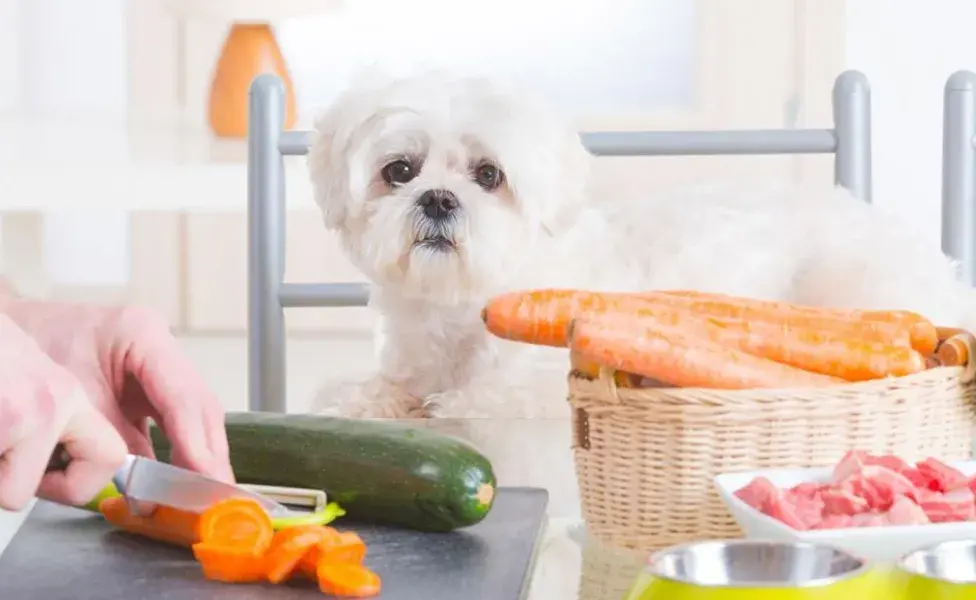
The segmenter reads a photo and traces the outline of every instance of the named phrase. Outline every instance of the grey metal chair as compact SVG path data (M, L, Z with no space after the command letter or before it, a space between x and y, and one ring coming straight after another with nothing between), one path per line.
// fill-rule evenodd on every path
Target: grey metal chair
M248 273L249 303L248 335L249 409L255 411L286 412L284 308L366 306L369 290L357 283L294 284L284 282L285 222L284 155L306 155L311 134L303 131L284 131L284 91L281 81L273 75L263 75L253 80L250 91L248 158ZM838 76L833 89L833 129L660 132L588 132L580 135L591 154L606 156L814 154L835 154L835 182L866 202L871 202L871 112L869 83L863 74L851 70ZM972 125L973 111L966 113ZM971 164L972 146L968 149Z
M976 282L976 74L968 71L958 71L949 77L944 90L942 176L942 249L949 256L961 263L961 279L971 286Z

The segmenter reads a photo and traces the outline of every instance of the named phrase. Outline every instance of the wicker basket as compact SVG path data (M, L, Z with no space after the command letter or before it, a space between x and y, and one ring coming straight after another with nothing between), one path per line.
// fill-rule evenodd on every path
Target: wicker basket
M970 348L967 367L940 367L910 376L819 389L732 391L684 388L617 388L611 371L603 370L596 381L571 373L569 380L569 401L573 407L574 457L587 531L601 541L626 548L650 551L689 541L740 537L742 533L714 489L713 478L720 473L766 468L798 468L832 465L850 448L896 454L910 461L932 456L948 460L971 459L976 426L976 365L973 361L976 338L965 335Z
M626 597L628 592L634 585L648 561L647 553L610 547L589 541L583 546L580 574L578 600L620 600Z

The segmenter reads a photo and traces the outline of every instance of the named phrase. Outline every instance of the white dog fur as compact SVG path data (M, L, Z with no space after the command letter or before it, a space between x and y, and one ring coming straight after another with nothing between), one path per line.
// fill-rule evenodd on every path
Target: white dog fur
M608 290L687 288L837 307L900 308L922 312L942 324L976 328L976 295L958 281L955 266L934 246L913 230L839 189L708 186L665 194L619 189L599 190L591 180L592 162L576 131L552 113L522 95L482 79L431 73L355 86L344 93L318 122L308 160L313 187L327 227L338 232L348 256L373 284L371 306L380 313L379 371L361 381L334 382L321 391L315 405L320 412L362 417L520 418L568 416L565 397L566 352L501 341L487 334L478 315L488 297L507 290L556 286ZM428 190L447 190L456 196L456 207L445 220L433 222L416 204ZM396 164L399 184L387 185L383 167L403 158L409 165ZM505 175L494 190L493 164Z

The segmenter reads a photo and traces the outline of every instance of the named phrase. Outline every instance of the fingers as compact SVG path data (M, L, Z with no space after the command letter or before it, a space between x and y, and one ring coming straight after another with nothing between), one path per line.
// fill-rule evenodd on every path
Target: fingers
M86 503L103 488L123 462L127 453L126 443L107 419L91 407L80 407L70 418L60 438L72 459L66 470L44 474L37 492L38 496L63 504L78 505Z
M79 505L89 501L109 480L126 455L125 444L109 421L92 407L81 387L72 376L53 363L31 363L35 367L20 385L12 388L13 394L6 397L6 403L29 416L29 426L22 427L18 435L5 441L0 464L0 507L12 510L20 510L36 495L64 504ZM48 463L58 442L62 442L71 460L66 470L47 473Z
M138 311L129 314L119 333L127 339L122 341L128 345L124 369L137 378L154 412L158 414L157 422L173 446L173 464L200 472L212 477L230 482L234 479L230 463L224 421L224 411L219 401L195 369L165 325L149 313Z
M9 510L21 510L34 497L45 471L49 459L58 441L58 429L45 427L34 430L31 434L13 442L12 446L5 451L0 459L0 507Z

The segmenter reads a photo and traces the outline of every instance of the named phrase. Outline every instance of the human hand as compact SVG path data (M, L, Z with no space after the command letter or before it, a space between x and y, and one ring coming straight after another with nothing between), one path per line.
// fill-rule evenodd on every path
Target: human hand
M77 303L64 303L11 298L0 304L0 313L5 313L33 338L44 352L76 378L93 406L117 429L132 454L155 457L148 431L148 418L156 422L173 446L171 459L174 464L229 482L234 480L229 460L223 407L187 358L165 322L152 310L134 307L102 307Z
M0 508L15 510L22 509L35 494L61 503L74 505L86 503L103 487L123 461L126 454L126 444L113 426L87 399L80 383L66 370L56 363L39 348L36 342L7 317L0 315ZM72 458L66 470L45 473L48 461L60 441Z

